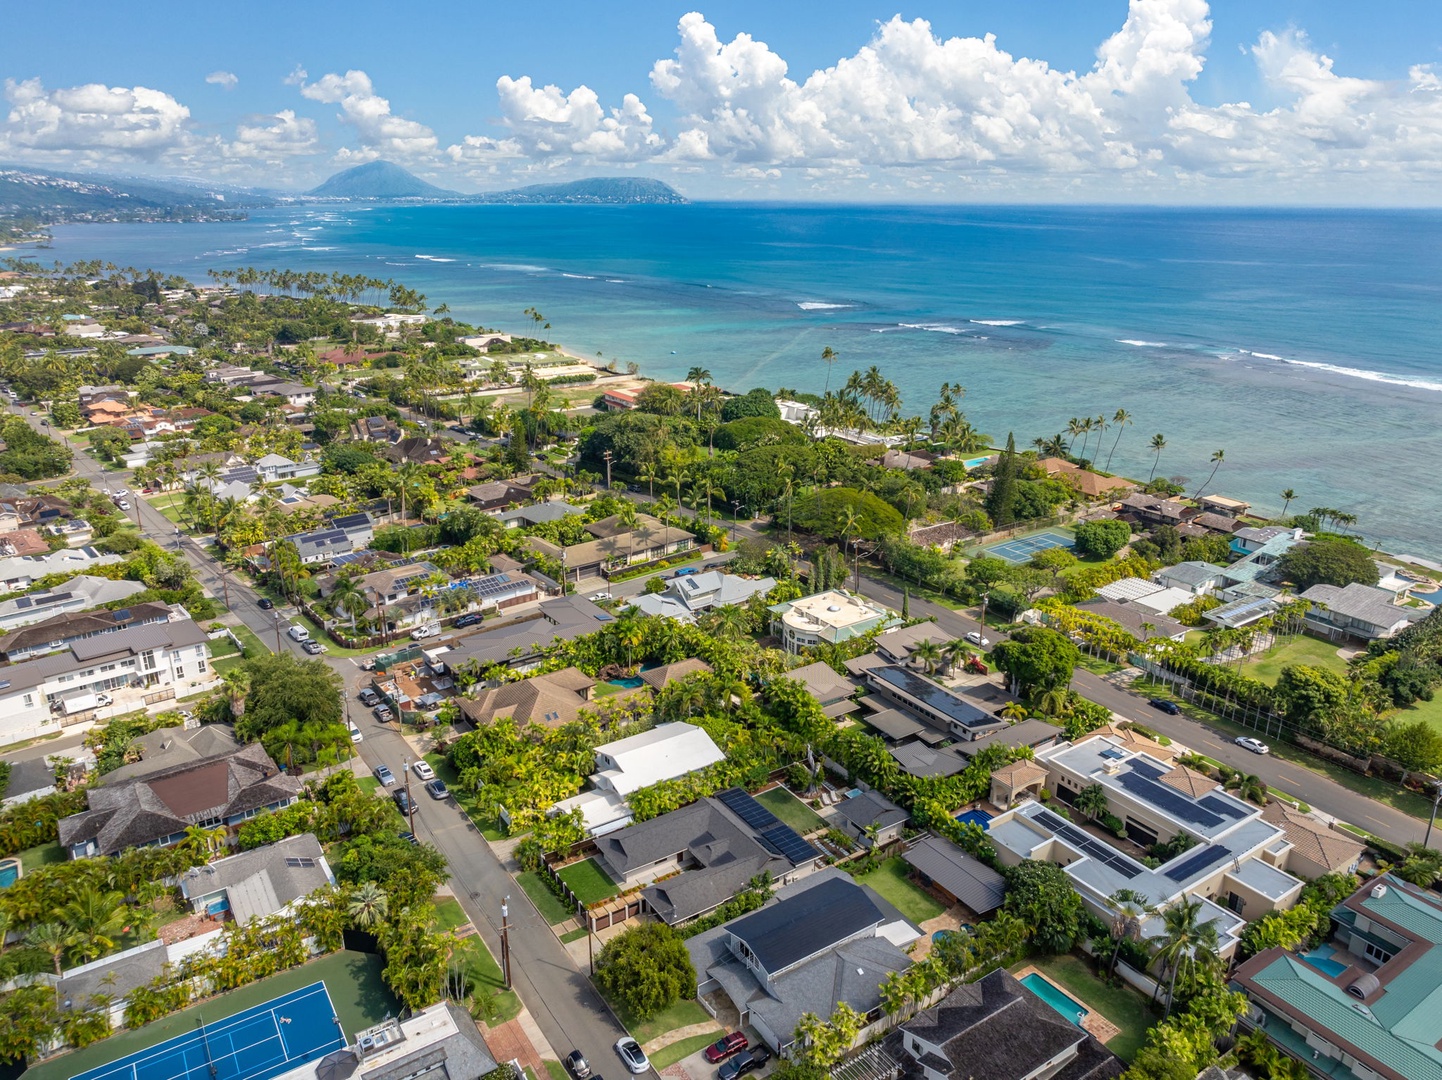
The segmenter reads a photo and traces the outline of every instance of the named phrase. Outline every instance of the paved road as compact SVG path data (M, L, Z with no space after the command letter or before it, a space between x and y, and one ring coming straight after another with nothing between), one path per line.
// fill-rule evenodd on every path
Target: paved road
M1171 716L1149 706L1144 697L1120 688L1087 671L1078 668L1071 686L1086 698L1103 705L1119 716L1135 721L1245 773L1258 775L1265 783L1300 798L1322 812L1360 826L1390 841L1402 843L1423 839L1426 823L1348 788L1301 765L1273 756L1259 756L1233 744L1231 735L1183 716ZM909 600L912 616L931 616L950 634L958 637L980 628L978 622L943 606L913 597ZM899 610L903 596L893 585L862 574L862 593ZM1003 636L993 629L986 632L993 641Z

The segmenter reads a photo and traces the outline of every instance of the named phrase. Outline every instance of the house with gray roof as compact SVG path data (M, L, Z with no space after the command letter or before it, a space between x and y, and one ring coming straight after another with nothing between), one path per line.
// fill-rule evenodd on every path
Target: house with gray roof
M1108 1080L1122 1075L1126 1064L1078 1024L1064 1016L1007 971L999 968L976 982L959 986L937 1004L917 1014L899 1028L908 1074L934 1080Z
M1311 605L1304 618L1308 628L1333 640L1360 639L1366 641L1389 638L1428 615L1426 609L1399 606L1391 592L1359 583L1352 583L1342 587L1323 584L1315 585L1299 595Z
M837 803L834 809L835 818L841 823L842 830L859 841L863 847L883 846L899 839L909 816L904 809L874 790L859 792Z
M1225 581L1225 568L1203 561L1186 561L1157 570L1152 575L1152 580L1162 587L1181 589L1194 596L1209 593Z
M59 586L0 602L0 631L9 632L51 621L59 616L81 612L130 597L145 590L146 586L140 581L117 580L82 574L71 578ZM25 657L12 657L16 661Z
M139 625L169 622L173 614L184 618L183 610L160 601L153 601L115 610L63 612L0 637L0 656L8 662L19 662L66 648L72 643ZM86 578L82 581L130 587L143 590L143 584L138 582L112 582L107 579ZM77 589L75 583L83 579L73 579L66 586L79 601L89 598Z
M231 752L183 764L122 783L88 789L86 811L61 819L58 826L59 842L73 858L113 855L133 846L171 846L183 840L189 827L233 829L263 811L284 808L298 799L301 781L282 772L259 744L249 744Z
M766 596L777 584L774 578L751 579L718 571L707 571L699 573L670 578L665 593L637 595L630 602L630 606L644 614L662 616L689 622L698 614L716 607L743 604L756 595Z
M557 500L514 507L495 514L496 519L509 529L540 524L559 522L568 516L581 516L585 508Z
M861 685L848 677L837 674L828 664L818 661L785 673L787 678L802 683L821 706L823 711L829 718L837 719L857 711L861 707L854 699Z
M783 889L760 909L686 940L698 981L698 995L724 994L739 1013L740 1026L751 1026L775 1053L789 1053L797 1024L806 1013L825 1017L843 1000L867 1020L856 1040L864 1043L888 1023L881 1007L880 986L891 973L907 971L912 962L903 950L922 934L882 898L833 867Z
M938 889L979 916L985 916L1000 907L1005 898L1006 886L1002 875L966 852L950 840L929 834L913 842L903 855L905 861L927 886Z
M416 1080L477 1080L494 1072L498 1064L473 1020L463 1007L445 1000L402 1019L388 1019L371 1028L355 1033L355 1043L303 1067L310 1071L301 1076L291 1073L292 1080Z
M227 911L235 922L243 926L286 910L296 901L327 885L335 885L335 879L318 840L312 833L305 833L189 869L180 875L180 890L194 913L218 916Z

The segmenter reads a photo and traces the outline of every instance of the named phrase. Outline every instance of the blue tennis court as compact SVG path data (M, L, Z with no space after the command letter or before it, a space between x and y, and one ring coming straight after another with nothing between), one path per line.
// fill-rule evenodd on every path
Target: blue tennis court
M1075 545L1074 539L1064 534L1049 531L1031 536L1013 539L983 548L985 554L1000 558L1009 563L1016 565L1025 563L1041 551L1057 548L1073 549Z
M198 1024L195 1030L70 1078L74 1080L266 1080L348 1044L323 981L315 983L212 1023Z

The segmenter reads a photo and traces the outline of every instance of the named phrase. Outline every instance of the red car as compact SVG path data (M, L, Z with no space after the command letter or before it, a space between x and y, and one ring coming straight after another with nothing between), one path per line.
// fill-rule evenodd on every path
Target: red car
M742 1032L733 1032L725 1036L705 1049L704 1054L707 1061L713 1064L718 1063L741 1051L748 1049L748 1039Z

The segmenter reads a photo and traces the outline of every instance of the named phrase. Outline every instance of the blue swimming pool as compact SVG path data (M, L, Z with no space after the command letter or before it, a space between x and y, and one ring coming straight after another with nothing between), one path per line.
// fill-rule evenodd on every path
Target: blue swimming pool
M1038 973L1032 972L1025 976L1020 981L1030 990L1044 1001L1060 1015L1079 1027L1089 1011L1086 1008L1063 992Z
M976 824L985 830L993 816L988 813L978 809L974 809L956 814L955 818L958 822Z
M638 677L625 677L610 679L608 684L620 687L635 689L645 684L642 679Z
M7 860L0 863L0 889L7 888L15 882L20 875L20 864L15 860Z
M1347 969L1349 964L1333 959L1337 951L1332 945L1322 944L1306 953L1301 954L1301 958L1308 964L1329 977L1336 978L1342 975Z

